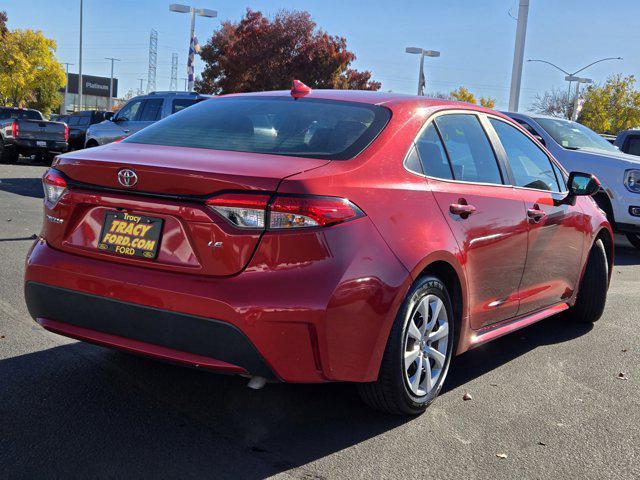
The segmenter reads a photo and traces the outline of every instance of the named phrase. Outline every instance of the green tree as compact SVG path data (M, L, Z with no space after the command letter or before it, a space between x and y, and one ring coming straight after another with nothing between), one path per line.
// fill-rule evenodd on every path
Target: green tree
M348 50L345 38L331 35L318 28L307 12L280 12L270 19L259 12L248 9L246 15L238 22L223 22L199 53L206 65L201 79L196 82L195 91L216 94L284 89L290 89L292 79L298 79L313 88L359 89L378 90L382 84L372 80L370 72L353 70L350 66L355 59L355 54Z
M474 104L478 103L475 97L475 95L466 88L462 86L455 90L450 93L450 97L455 100L468 103ZM480 97L480 102L481 106L488 108L494 108L496 100L490 97Z
M609 77L603 86L590 86L583 94L583 106L578 117L579 122L599 133L617 134L619 131L640 126L640 92L635 88L636 80L633 75L627 76L619 74Z
M26 30L10 30L5 33L0 44L0 101L6 105L10 105L31 108L36 108L46 115L59 105L62 98L59 92L65 85L66 77L62 65L55 59L56 42L45 37L41 31Z

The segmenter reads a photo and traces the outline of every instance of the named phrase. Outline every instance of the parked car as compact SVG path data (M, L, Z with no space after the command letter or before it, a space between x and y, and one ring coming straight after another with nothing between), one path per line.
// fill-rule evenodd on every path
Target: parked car
M629 240L635 247L640 249L640 158L623 153L619 149L585 126L568 120L534 114L506 113L518 122L537 138L555 157L566 169L594 173L602 183L602 190L593 197L605 214L615 231L625 234Z
M41 158L62 152L66 152L68 148L68 128L63 122L57 122L45 121L41 113L37 110L12 107L0 107L0 163L17 161L19 155L31 156L35 155Z
M152 124L157 121L209 97L191 92L151 92L153 93L132 98L119 110L113 116L110 120L90 126L86 132L85 147L94 147L122 139Z
M84 148L87 130L92 125L108 120L113 116L113 112L96 110L87 110L69 114L60 117L57 121L61 121L67 124L69 128L69 150L75 150Z
M374 408L399 414L420 414L435 397L445 380L452 356L562 311L580 322L596 322L603 312L611 272L613 236L604 214L589 197L600 187L594 175L574 172L570 175L515 122L497 112L473 105L385 93L322 90L313 93L299 87L291 91L225 96L202 102L164 119L118 143L61 155L44 177L44 227L26 258L25 297L31 316L47 330L78 339L204 369L250 377L249 386L259 388L267 381L305 382L356 381L363 399Z
M614 145L621 151L628 154L636 156L640 156L640 129L630 129L618 133L618 134L615 138Z

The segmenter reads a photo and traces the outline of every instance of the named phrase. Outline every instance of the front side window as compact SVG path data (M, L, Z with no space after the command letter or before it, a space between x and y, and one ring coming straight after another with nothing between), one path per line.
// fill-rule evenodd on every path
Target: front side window
M519 130L503 121L491 117L489 121L495 130L506 153L513 173L516 186L552 191L556 192L560 190L552 164L547 155Z
M640 155L640 136L634 135L630 136L626 143L625 148L625 152L634 155Z
M131 121L135 120L139 109L142 103L142 100L135 100L126 104L117 114L118 120L125 121Z
M454 178L461 181L497 184L503 183L498 163L490 143L477 116L470 114L446 114L436 118L435 122L442 137L451 165Z
M224 97L205 100L164 119L127 138L125 142L270 154L343 160L353 157L368 145L386 125L392 113L386 108L381 106L352 102L302 98L297 100L290 97L255 96Z
M416 139L416 146L422 166L424 174L430 176L443 179L453 179L453 174L445 151L434 124L430 123Z

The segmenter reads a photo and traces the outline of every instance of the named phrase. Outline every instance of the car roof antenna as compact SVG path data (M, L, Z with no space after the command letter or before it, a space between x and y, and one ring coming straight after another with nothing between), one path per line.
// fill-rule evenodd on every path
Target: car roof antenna
M298 80L294 79L292 82L292 86L290 94L296 100L305 96L311 93L312 89L302 82Z

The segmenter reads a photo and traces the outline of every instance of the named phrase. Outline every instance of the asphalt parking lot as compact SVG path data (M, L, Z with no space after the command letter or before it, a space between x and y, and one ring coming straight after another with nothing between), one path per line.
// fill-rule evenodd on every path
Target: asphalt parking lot
M25 255L42 223L42 191L40 179L45 167L22 164L0 166L0 478L289 478L313 479L332 478L523 478L530 479L583 478L640 478L640 254L623 241L617 243L616 264L605 315L594 327L573 324L561 318L551 318L456 358L441 397L419 418L399 418L371 412L361 404L353 386L346 384L312 385L269 385L259 392L245 388L247 381L169 365L69 340L44 331L30 319L23 301L22 282ZM462 400L467 392L473 399Z

